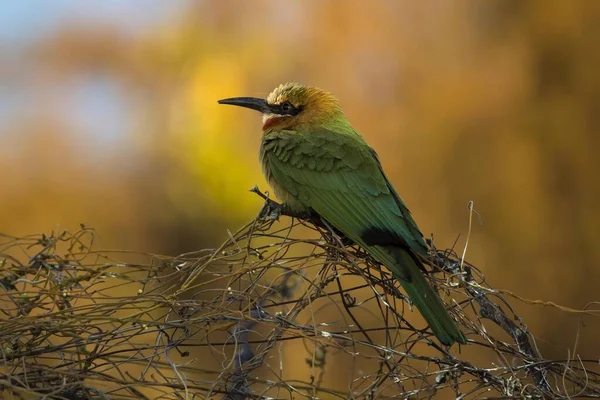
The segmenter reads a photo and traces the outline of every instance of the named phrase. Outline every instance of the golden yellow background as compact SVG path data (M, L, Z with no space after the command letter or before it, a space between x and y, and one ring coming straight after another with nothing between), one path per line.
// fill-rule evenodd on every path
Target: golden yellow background
M216 105L218 99L235 96L265 96L279 83L293 80L336 93L352 123L378 152L387 173L426 235L433 233L438 247L464 246L468 225L468 202L473 200L484 224L474 224L466 257L483 271L492 287L507 289L525 298L552 301L578 310L600 297L600 50L600 2L595 0L483 1L218 1L136 2L81 2L70 15L68 2L50 2L38 11L5 3L1 8L21 7L14 16L43 11L49 19L63 9L60 22L27 40L0 34L0 231L16 235L76 228L80 222L97 229L103 248L119 248L174 255L219 244L233 230L256 215L263 202L247 190L255 184L267 190L257 159L261 117L249 111ZM580 316L548 308L517 303L513 304L536 337L544 356L565 359L574 344ZM577 350L583 358L598 358L599 323L587 318Z

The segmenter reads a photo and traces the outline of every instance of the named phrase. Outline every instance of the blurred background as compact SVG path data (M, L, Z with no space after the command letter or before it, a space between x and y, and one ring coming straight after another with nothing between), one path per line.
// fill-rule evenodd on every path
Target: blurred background
M550 301L579 310L600 297L600 156L600 2L594 0L570 2L558 0L436 1L311 1L285 2L267 1L49 0L43 1L2 2L0 15L0 231L16 235L77 228L81 222L98 230L101 246L174 255L219 244L225 237L256 215L263 202L247 190L255 184L267 190L257 159L261 124L259 114L216 104L217 99L235 96L265 96L280 82L295 81L329 90L339 98L351 122L379 153L385 170L427 236L433 233L438 247L464 246L468 225L468 202L472 200L484 223L474 223L466 258L483 270L492 287L509 290L525 298ZM548 358L567 358L579 326L579 315L515 302L514 306L536 336L542 352ZM585 358L598 358L597 335L600 323L586 318L577 351Z

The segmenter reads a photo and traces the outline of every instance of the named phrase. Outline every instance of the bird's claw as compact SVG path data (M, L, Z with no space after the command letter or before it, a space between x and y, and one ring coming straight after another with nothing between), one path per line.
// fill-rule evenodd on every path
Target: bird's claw
M259 215L263 219L271 221L279 221L279 219L283 213L282 205L272 200L267 199Z
M259 214L259 219L271 221L279 221L279 218L283 215L285 215L284 209L284 205L283 205L272 200L268 197L268 194L262 193L256 184L250 191L258 195L265 200L265 202Z

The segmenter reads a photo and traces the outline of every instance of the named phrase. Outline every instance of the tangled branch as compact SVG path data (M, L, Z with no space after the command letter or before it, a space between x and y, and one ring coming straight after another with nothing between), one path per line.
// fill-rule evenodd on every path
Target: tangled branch
M597 360L546 360L537 349L534 338L502 292L489 287L480 271L450 251L431 250L432 264L437 267L428 275L469 340L468 346L447 348L439 344L411 306L388 271L372 261L361 249L344 242L326 227L286 218L277 223L268 218L259 218L234 233L220 247L172 257L116 251L102 251L94 249L94 230L84 227L73 233L65 232L24 237L0 236L0 311L3 315L0 330L0 391L15 398L81 399L208 398L250 399L285 398L419 398L445 395L459 399L492 398L551 398L600 397L600 379Z

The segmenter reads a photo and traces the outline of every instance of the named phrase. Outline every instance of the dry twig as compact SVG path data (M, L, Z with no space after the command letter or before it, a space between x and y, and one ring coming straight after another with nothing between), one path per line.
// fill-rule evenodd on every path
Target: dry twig
M445 394L459 399L600 397L598 360L545 360L536 348L534 338L499 291L488 286L479 270L450 251L432 251L432 262L440 268L429 279L437 286L469 340L468 346L448 349L438 344L429 330L416 327L408 303L387 270L374 263L360 249L348 246L324 226L316 226L291 218L277 223L260 217L235 233L217 249L204 250L171 258L154 255L95 250L92 245L95 232L85 227L78 231L20 237L0 236L0 298L3 320L0 330L0 388L5 398L93 399L196 398L262 399L273 398L354 398L358 399L423 398ZM492 322L508 334L509 341L492 336L484 319ZM470 360L475 351L495 361L490 365L480 365ZM328 377L332 363L345 372L346 379ZM289 350L296 343L303 343L305 356ZM295 357L296 368L290 371L289 357Z

